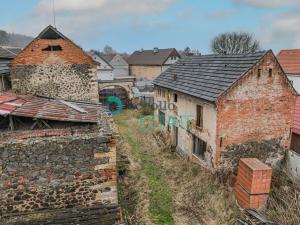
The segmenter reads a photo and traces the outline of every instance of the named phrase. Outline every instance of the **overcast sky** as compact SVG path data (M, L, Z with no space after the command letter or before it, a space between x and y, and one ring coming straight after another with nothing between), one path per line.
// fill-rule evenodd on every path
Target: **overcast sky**
M131 52L137 49L150 49L154 47L165 48L174 47L178 49L184 49L187 45L204 53L210 53L210 40L219 33L227 31L246 31L254 35L260 41L262 49L272 49L276 52L281 49L294 48L300 48L300 0L175 0L55 0L56 18L56 25L59 30L79 45L88 50L92 48L101 49L107 44L112 46L119 51ZM53 23L52 0L0 0L1 5L0 28L12 32L35 36L46 26Z

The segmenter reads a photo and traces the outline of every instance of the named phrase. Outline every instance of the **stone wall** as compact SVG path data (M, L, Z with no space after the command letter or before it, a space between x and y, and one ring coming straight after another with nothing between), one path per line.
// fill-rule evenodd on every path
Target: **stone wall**
M97 78L97 71L96 66L91 57L86 54L83 50L68 40L60 39L51 40L47 39L36 39L21 52L11 63L12 89L18 93L23 94L31 94L49 97L66 99L67 100L99 102ZM50 46L60 46L62 50L56 51L45 51Z
M217 137L216 141L217 147L217 161L220 157L222 152L226 151L227 146L250 142L259 142L265 140L280 139L283 146L289 146L290 138L290 128L292 127L293 115L293 111L295 100L294 92L287 78L272 53L269 53L262 61L228 91L225 95L221 97L217 104ZM262 70L260 76L258 74L258 69ZM272 69L272 74L268 74L270 69Z
M34 138L7 143L0 144L0 210L2 214L17 212L26 212L49 209L88 207L103 205L117 204L116 175L116 158L115 141L110 135L88 134L74 136L39 138Z
M86 101L91 101L98 102L98 85L95 79L95 69L91 65L83 64L61 65L52 65L46 64L44 65L18 65L14 67L12 74L12 82L13 90L21 94L30 94L55 98L59 98L67 100Z

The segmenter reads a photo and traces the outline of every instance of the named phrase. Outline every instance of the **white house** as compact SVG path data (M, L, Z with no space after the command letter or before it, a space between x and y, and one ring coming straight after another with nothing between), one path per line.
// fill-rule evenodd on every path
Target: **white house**
M94 52L92 50L89 54L97 64L97 76L98 80L113 80L114 78L114 70L113 66L102 57Z

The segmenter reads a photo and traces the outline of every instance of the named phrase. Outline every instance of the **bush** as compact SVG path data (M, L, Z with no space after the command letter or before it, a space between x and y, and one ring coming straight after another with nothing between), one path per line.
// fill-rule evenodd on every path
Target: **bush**
M145 116L149 115L153 115L154 111L153 106L147 103L143 102L138 106L140 106L139 110L141 114Z

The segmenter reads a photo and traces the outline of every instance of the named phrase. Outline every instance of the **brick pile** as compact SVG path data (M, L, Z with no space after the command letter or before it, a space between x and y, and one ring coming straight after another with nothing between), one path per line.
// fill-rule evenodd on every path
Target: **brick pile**
M252 208L259 209L265 206L267 202L269 193L270 192L272 172L272 168L263 163L255 158L245 158L240 160L239 164L237 180L235 187L235 196L238 203L241 208Z

